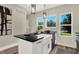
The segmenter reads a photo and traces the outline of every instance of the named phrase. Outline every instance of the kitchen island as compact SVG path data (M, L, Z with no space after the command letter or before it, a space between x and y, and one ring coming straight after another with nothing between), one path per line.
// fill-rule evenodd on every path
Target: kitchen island
M50 53L51 49L51 43L52 35L50 34L38 34L34 35L16 35L15 37L19 38L19 43L18 41L19 49L19 54L46 54Z

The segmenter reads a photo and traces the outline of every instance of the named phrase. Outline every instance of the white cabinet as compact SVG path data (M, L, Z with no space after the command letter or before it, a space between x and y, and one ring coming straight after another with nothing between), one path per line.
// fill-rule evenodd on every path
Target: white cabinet
M32 43L21 39L20 38L18 43L19 45L18 49L19 47L19 54L32 54Z
M51 49L51 38L47 38L48 40L42 47L42 52L43 54L47 54L50 53Z
M47 41L47 44L43 45L42 50L43 55L44 54L48 54L48 47L49 43Z
M49 37L44 37L43 39L39 40L33 44L33 53L36 54L46 54L50 53L51 49L51 43L52 35L47 36Z
M19 45L19 53L22 54L48 54L51 50L51 43L52 35L47 36L49 37L44 37L44 38L39 40L35 42L31 42L20 39L19 42L20 40Z
M36 54L42 54L42 40L40 40L36 42L33 44L33 53Z

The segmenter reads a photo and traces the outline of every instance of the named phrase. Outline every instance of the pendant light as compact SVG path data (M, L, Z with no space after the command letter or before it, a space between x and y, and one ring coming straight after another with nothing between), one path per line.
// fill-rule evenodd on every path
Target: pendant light
M31 14L35 14L36 12L36 4L31 4Z
M46 4L44 4L43 7L44 7L43 14L43 18L46 19L47 15L46 10L45 12L46 8Z

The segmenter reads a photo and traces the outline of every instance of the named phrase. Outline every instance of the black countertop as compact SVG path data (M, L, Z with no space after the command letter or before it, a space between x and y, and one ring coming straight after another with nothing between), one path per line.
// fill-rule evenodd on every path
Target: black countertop
M22 39L27 41L34 42L44 38L45 37L42 37L38 39L37 40L37 36L35 35L40 35L37 33L29 33L31 34L27 34L15 35L14 37ZM49 34L55 35L55 33L57 32L53 31L49 33L49 31L45 31L43 32L39 34Z
M33 34L28 34L30 35L26 34L21 34L23 35L15 35L14 37L22 39L30 42L34 42L44 38L45 37L42 37L38 39L36 38L38 37Z

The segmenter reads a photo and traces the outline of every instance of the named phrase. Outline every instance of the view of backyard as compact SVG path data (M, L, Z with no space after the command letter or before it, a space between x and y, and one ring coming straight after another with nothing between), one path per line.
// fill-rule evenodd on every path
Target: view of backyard
M60 35L69 36L71 36L72 32L71 34L72 31L71 24L72 19L71 21L71 13L68 13L60 15ZM48 20L46 20L42 17L38 17L36 21L37 25L38 25L37 28L38 30L43 29L43 25L46 23L44 22L47 21L47 27L56 27L56 16L48 16L47 19Z
M71 36L71 14L69 13L67 14L61 15L60 18L60 30L61 28L60 33L61 35L70 36Z
M42 17L37 17L36 23L37 25L37 31L38 31L42 30L45 22L45 19Z
M56 27L56 16L48 16L47 21L47 27Z
M71 36L71 26L62 26L61 29L61 35Z

